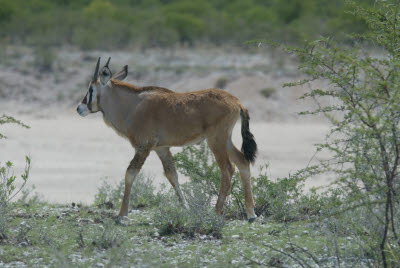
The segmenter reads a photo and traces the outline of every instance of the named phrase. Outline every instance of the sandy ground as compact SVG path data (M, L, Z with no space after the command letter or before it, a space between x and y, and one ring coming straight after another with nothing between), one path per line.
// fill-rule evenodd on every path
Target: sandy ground
M32 159L32 167L30 175L30 184L34 184L38 193L42 195L43 199L52 202L78 202L89 203L93 201L96 191L104 178L112 182L117 182L123 179L126 167L135 153L128 142L114 133L114 131L105 125L100 115L93 115L83 118L72 112L51 118L42 118L23 116L18 118L31 125L31 129L23 129L14 125L7 125L2 128L2 133L10 137L6 140L0 140L0 162L11 160L15 165L15 173L19 174L24 166L24 155L29 155ZM285 176L307 165L314 153L313 144L321 141L328 129L327 125L320 123L312 123L299 121L295 123L279 123L251 122L251 128L259 145L259 156L256 163L252 169L253 174L258 174L262 165L269 163L268 173L272 179ZM167 181L163 175L161 164L155 153L151 154L144 164L143 171L153 177L155 186ZM327 178L316 178L308 182L308 186L317 186L327 183ZM241 142L239 123L234 130L234 143L240 148ZM177 152L180 148L174 148L172 152ZM181 177L181 181L186 179Z

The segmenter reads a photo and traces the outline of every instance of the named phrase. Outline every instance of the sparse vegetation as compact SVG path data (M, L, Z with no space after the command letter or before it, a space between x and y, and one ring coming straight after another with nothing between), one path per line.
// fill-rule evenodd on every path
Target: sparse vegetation
M106 250L112 248L120 246L126 238L122 234L122 232L115 227L115 221L109 219L105 219L102 224L91 234L94 236L91 244L98 249L102 250ZM78 239L78 243L80 247L84 247L84 241L82 233L80 231Z
M215 84L215 87L219 89L225 89L229 81L228 82L228 78L224 77L219 77L221 78L218 78Z
M359 268L367 265L366 259L353 259L360 251L359 242L344 230L334 234L336 241L327 233L323 232L319 224L308 222L279 223L272 221L260 220L252 224L239 220L227 220L222 228L220 237L200 231L195 232L193 236L180 230L168 235L161 235L156 215L158 211L153 209L135 210L119 222L114 221L112 215L116 210L111 212L94 207L84 208L40 203L42 204L29 206L18 205L11 211L10 234L7 240L1 242L0 265L16 265L41 266L48 265L87 266L108 265L133 266L159 265L172 266L193 266L197 265L242 267L252 261L266 265L276 263L291 267L297 264L292 258L278 253L275 249L282 250L295 256L292 249L299 247L306 252L311 252L323 267L337 267L337 260L333 257L334 247L328 246L335 243L339 248L347 248L341 264L358 260ZM300 256L310 267L314 265L313 258L303 252ZM166 218L172 215L161 215ZM198 215L204 219L206 215ZM331 223L331 231L335 228Z
M53 70L53 67L55 59L55 55L51 48L43 46L39 46L37 47L36 47L33 54L34 54L34 66L35 70L39 73L44 72L49 72Z
M99 189L93 206L67 206L46 204L38 202L31 203L15 202L10 212L9 237L1 242L4 250L0 252L0 264L16 264L18 260L28 265L65 265L69 266L82 265L91 266L100 264L115 265L159 265L163 263L167 265L197 265L202 264L222 266L230 265L241 266L249 262L295 264L294 260L287 256L279 256L274 249L285 248L291 244L309 249L325 263L335 266L332 260L321 245L328 247L325 234L321 232L321 226L307 222L297 221L321 212L321 197L315 192L308 195L301 194L301 183L307 171L301 172L292 177L271 183L265 174L255 179L255 195L259 220L251 225L234 217L244 217L243 198L237 175L233 195L226 208L226 217L216 216L214 205L219 173L206 144L195 147L188 147L176 156L181 170L191 177L191 181L181 186L187 203L185 207L179 203L173 191L155 193L154 188L146 176L141 175L134 185L132 202L133 208L128 217L117 220L116 215L122 192L122 183L113 186L105 182ZM356 252L357 243L341 235L337 243L346 243L350 256ZM312 258L306 257L307 262L312 264ZM273 248L267 242L274 241ZM162 254L162 258L154 258ZM25 254L21 254L22 247Z
M334 267L341 263L367 265L371 259L364 254L365 248L359 246L360 240L356 239L350 228L337 217L333 220L329 218L340 204L340 192L319 193L315 190L305 194L301 189L305 178L317 171L312 168L305 169L290 177L271 182L265 174L254 179L258 221L252 224L234 218L244 216L241 192L239 184L235 189L231 199L227 204L225 218L216 215L213 204L215 201L214 182L201 174L205 172L213 179L218 178L218 170L212 171L215 164L208 151L204 151L207 147L203 144L196 147L188 147L177 156L181 170L191 175L193 180L181 186L186 200L186 206L180 204L173 191L154 193L154 188L149 184L149 179L142 175L133 187L144 193L141 203L132 199L133 209L128 216L119 220L115 216L121 199L122 189L121 185L112 186L106 183L100 187L94 206L67 206L36 203L25 205L21 202L14 203L13 209L10 213L9 237L2 241L3 249L0 253L0 261L11 264L21 261L29 265L84 265L91 266L99 263L111 265L159 265L163 263L167 265L187 265L202 264L222 266L230 265L241 266L249 262L258 263L263 265L280 264L290 266L301 263L306 267L315 265L316 259L319 266ZM339 216L348 218L357 226L366 225L365 218L355 218L350 213ZM329 220L318 222L316 216L325 215ZM335 257L339 249L341 253L340 261ZM151 205L137 207L138 203ZM26 253L21 255L21 246ZM162 259L154 257L162 254Z
M268 165L252 181L258 219L252 225L245 222L244 199L240 179L237 173L232 177L232 191L224 209L224 217L216 216L214 205L219 188L219 170L206 144L187 147L175 156L178 170L191 180L182 186L187 205L181 205L172 191L157 192L147 175L139 175L132 188L129 216L120 218L116 217L123 193L123 181L114 186L104 181L92 205L59 205L40 202L36 197L28 203L26 190L19 202L14 197L24 186L29 175L30 159L26 158L27 165L19 185L11 162L0 163L0 266L98 267L109 266L243 267L247 265L277 267L400 267L400 244L399 235L400 224L399 175L400 155L399 110L400 82L399 25L400 3L396 1L377 1L374 9L363 8L363 4L350 4L357 19L350 19L348 14L335 18L339 8L336 1L236 1L193 2L183 1L154 1L154 6L163 6L155 15L150 13L151 7L143 1L108 1L102 0L75 2L38 0L20 9L21 1L0 1L0 21L5 26L0 31L0 38L12 43L26 41L37 43L33 37L38 35L37 26L29 23L22 26L15 20L27 12L36 11L40 16L38 25L54 22L53 13L60 15L55 21L62 21L57 33L50 27L43 27L42 32L51 45L59 45L58 35L63 33L70 42L85 48L121 46L125 43L160 46L171 46L177 42L183 45L195 45L199 40L206 41L213 36L220 36L216 43L238 37L228 35L241 27L251 28L247 33L254 35L267 29L259 21L268 21L271 25L284 24L283 36L290 34L297 41L301 32L312 37L314 29L308 25L326 25L330 29L340 29L344 25L357 21L353 26L361 28L365 35L354 35L343 47L328 37L308 43L302 48L278 45L284 50L299 57L301 62L300 68L309 78L287 86L302 85L320 79L329 81L331 87L314 89L303 97L317 101L318 109L302 114L324 114L334 126L325 143L317 146L317 151L328 150L333 158L284 177L272 180L267 174ZM336 179L331 186L304 191L304 185L311 176L327 172ZM322 16L321 5L332 7L327 16L327 24L315 24L314 13ZM84 19L88 29L77 29L70 19L71 14L76 14L76 23ZM0 124L13 123L27 127L21 122L4 114L0 119ZM265 88L259 92L268 99L276 93L274 88ZM129 28L116 33L120 25L138 25L138 20L142 26ZM26 37L12 31L2 32L13 28L26 30ZM44 59L43 70L52 66L52 57ZM371 56L365 48L373 45L377 48ZM222 78L217 81L222 88L227 81ZM211 28L210 24L216 22L219 27ZM325 98L330 98L329 102L319 102ZM116 39L103 37L112 34ZM233 17L231 24L225 21ZM143 32L149 35L135 34Z

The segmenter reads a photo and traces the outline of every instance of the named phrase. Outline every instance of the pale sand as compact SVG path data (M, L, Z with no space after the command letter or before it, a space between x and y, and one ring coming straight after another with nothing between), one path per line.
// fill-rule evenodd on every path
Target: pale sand
M128 142L114 133L114 131L105 125L100 115L92 115L82 119L76 114L71 114L49 119L40 119L28 116L18 117L31 126L31 129L25 129L12 125L6 125L2 127L2 133L7 135L10 139L0 141L0 162L11 160L15 165L15 174L20 174L24 164L24 155L29 155L32 159L32 167L29 180L30 184L34 184L38 193L47 201L54 202L82 202L88 204L93 201L98 187L104 178L114 183L123 179L126 168L133 156L134 151ZM307 165L315 151L313 144L322 141L329 128L326 124L320 123L304 122L300 120L295 123L263 123L251 122L251 128L256 138L259 148L259 155L256 163L252 169L253 174L259 174L259 166L269 163L268 173L272 179L286 176ZM155 153L151 154L144 164L143 171L153 176L155 186L168 182L163 175L162 166ZM316 186L328 183L326 178L315 178L308 182L308 186ZM239 149L241 144L239 123L234 130L234 142ZM172 152L177 152L180 148L174 148ZM181 177L181 181L186 179Z

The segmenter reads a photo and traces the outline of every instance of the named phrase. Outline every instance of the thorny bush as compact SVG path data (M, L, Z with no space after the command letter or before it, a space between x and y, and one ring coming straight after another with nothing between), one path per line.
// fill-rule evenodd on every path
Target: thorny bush
M331 38L323 38L309 43L304 48L276 45L282 49L297 56L301 62L299 69L309 77L304 80L286 85L291 86L309 84L313 89L302 98L313 98L319 108L312 111L307 111L301 114L323 114L332 123L332 130L326 138L326 142L317 147L319 151L326 150L334 157L330 160L321 162L316 168L321 173L335 174L336 180L333 186L339 194L324 215L338 226L346 226L348 233L359 241L361 250L359 258L368 261L370 266L396 267L400 265L399 253L400 249L400 178L399 174L400 156L400 48L400 1L376 1L375 8L364 8L353 2L349 2L353 15L363 20L370 27L367 34L351 34L350 38L354 44L350 47L339 45ZM329 82L331 86L327 88L313 88L314 80L324 80ZM339 261L344 252L339 248L334 254ZM374 54L369 53L372 46Z

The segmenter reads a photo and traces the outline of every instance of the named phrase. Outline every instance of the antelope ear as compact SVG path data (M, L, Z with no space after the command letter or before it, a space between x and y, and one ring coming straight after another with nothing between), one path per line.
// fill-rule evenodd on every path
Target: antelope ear
M105 86L107 83L112 77L112 73L109 68L109 64L111 59L111 57L109 57L105 66L104 66L100 72L100 84L103 86Z
M105 86L110 79L111 79L112 75L112 74L110 70L108 67L104 66L101 71L99 75L100 75L100 84L103 86Z
M114 79L121 81L123 80L127 77L128 71L128 65L125 65L122 70L113 76L113 80Z

